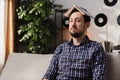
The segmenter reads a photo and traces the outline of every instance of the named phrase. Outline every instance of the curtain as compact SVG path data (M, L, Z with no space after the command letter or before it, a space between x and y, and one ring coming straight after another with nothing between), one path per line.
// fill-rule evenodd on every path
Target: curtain
M6 61L10 53L14 52L14 34L15 20L15 0L8 0L8 6L7 10L8 8L7 17L7 22L6 35L6 49L5 51L6 53L5 59Z

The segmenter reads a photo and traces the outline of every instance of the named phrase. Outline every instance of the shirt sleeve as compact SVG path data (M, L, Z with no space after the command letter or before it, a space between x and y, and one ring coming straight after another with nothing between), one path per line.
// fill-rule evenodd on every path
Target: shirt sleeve
M58 64L58 60L59 54L61 51L61 47L59 45L54 52L52 59L46 73L45 74L43 78L43 79L54 80L55 80L56 74L57 76Z
M92 67L93 79L91 80L105 80L106 76L106 67L107 69L106 60L106 53L105 53L103 48L101 44L98 49L97 47L97 49L93 57L93 69Z

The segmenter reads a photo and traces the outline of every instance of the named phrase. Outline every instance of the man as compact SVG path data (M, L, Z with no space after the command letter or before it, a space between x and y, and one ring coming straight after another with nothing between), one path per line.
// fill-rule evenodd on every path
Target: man
M65 15L65 16L69 17L69 31L72 38L69 42L65 42L65 43L59 45L56 49L54 53L53 57L51 61L51 63L46 73L43 78L43 80L105 80L106 66L106 55L103 48L101 44L95 41L90 40L86 34L87 29L89 28L91 19L90 18L92 17L85 9L77 7L78 6L74 6L68 10Z

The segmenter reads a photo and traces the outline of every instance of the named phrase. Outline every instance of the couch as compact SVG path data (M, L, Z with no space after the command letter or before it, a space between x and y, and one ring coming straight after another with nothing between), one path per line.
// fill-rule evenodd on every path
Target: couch
M2 73L0 77L0 80L41 80L48 67L49 64L52 57L52 54L44 54L46 55L38 54L31 54L15 53L11 53L6 63L4 68L3 69ZM108 64L107 73L107 80L120 80L120 54L118 53L107 53L107 66Z

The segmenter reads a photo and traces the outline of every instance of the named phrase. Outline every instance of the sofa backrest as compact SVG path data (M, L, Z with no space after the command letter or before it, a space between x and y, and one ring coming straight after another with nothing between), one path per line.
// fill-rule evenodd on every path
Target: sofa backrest
M107 67L108 65L107 72L107 77L106 75L107 79L108 80L120 80L120 53L107 53Z
M51 58L52 58L52 54L43 55L41 54L31 54L15 53L11 53L2 72L0 79L1 80L41 80L41 79L46 71L50 62Z

